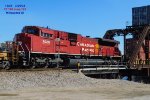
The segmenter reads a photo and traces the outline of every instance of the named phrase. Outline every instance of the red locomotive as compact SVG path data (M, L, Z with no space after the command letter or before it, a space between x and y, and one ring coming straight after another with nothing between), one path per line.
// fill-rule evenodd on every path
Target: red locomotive
M97 64L104 64L106 59L108 61L116 61L121 59L121 54L118 48L118 46L119 42L114 40L105 39L99 38L91 38L87 36L86 37L79 34L72 33L61 31L35 26L25 26L22 31L22 33L16 34L14 38L14 43L19 46L16 46L13 45L13 49L15 47L14 52L14 54L16 58L16 63L19 65L32 66L32 68L36 67L37 66L42 66L46 67L51 66L57 66L55 65L59 63L59 64L67 67L71 66L75 66L77 63L90 64L88 65ZM14 61L10 61L10 64L14 64L15 59Z

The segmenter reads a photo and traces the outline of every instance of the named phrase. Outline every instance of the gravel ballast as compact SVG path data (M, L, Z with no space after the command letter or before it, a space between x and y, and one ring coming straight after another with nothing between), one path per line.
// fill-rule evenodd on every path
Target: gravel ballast
M0 100L148 100L150 97L150 86L149 84L137 83L135 82L116 79L98 79L90 78L85 76L81 73L77 73L70 70L49 70L49 69L46 71L26 71L6 72L0 72Z
M16 72L0 72L0 90L14 90L22 88L39 87L97 87L95 86L101 87L108 86L106 87L112 86L112 85L116 87L125 86L141 86L141 84L129 81L118 80L114 79L109 80L107 79L98 79L90 78L85 76L81 73L77 73L69 70L50 70L46 71L34 71ZM143 83L142 86L147 86L145 85ZM149 85L148 86L149 88Z

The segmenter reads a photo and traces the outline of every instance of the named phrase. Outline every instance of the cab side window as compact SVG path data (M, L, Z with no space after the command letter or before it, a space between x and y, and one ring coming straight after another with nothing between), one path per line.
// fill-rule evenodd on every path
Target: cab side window
M45 33L41 32L41 36L45 38L50 38L54 35L47 33Z

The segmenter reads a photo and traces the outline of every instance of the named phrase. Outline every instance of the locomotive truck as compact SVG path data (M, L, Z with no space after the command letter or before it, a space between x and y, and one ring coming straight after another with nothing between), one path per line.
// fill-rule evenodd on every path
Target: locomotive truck
M0 61L1 67L5 69L9 69L13 67L13 66L26 67L32 68L41 67L47 68L48 67L62 66L65 67L76 67L80 62L80 65L109 65L116 64L121 61L121 53L118 47L119 43L118 41L108 39L98 38L91 38L88 36L83 36L80 34L73 33L50 29L51 28L47 28L36 26L27 26L23 27L22 32L15 35L13 40L11 43L10 41L6 42L4 47L1 46L0 55Z

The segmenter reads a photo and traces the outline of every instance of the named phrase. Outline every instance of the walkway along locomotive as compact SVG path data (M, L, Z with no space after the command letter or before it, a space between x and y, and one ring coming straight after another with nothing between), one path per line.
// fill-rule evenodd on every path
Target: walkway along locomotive
M52 29L35 26L25 26L22 30L22 32L15 35L13 42L6 42L5 49L5 53L4 51L0 53L0 60L2 67L3 68L8 69L12 67L10 66L27 66L31 68L39 67L46 67L44 68L50 67L54 67L58 65L66 67L76 67L80 62L80 65L108 65L115 64L120 61L121 61L121 54L119 48L118 49L119 42L114 40L99 38L91 38L87 36L86 37L79 34L55 30Z

